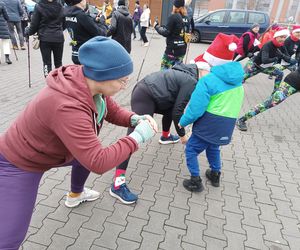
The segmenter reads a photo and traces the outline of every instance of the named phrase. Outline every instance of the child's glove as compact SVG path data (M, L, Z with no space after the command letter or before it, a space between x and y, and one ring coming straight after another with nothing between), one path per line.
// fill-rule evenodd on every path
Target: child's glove
M135 127L134 131L130 134L128 135L132 138L139 144L143 142L145 142L151 138L155 135L155 132L149 121L141 120L137 126Z

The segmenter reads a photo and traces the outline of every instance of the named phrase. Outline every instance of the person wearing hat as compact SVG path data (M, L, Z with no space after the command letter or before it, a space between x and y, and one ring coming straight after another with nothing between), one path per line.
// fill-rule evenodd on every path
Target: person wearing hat
M39 47L42 56L43 66L43 71L44 77L47 77L49 73L52 69L52 54L55 68L59 68L62 64L63 53L64 45L64 33L63 35L65 21L63 13L63 8L60 2L56 0L40 0L36 5L34 9L31 21L29 26L25 28L25 37L31 36L37 33L40 42Z
M261 113L278 105L284 101L289 97L294 94L300 91L300 67L298 67L298 69L288 74L284 79L279 85L279 86L267 99L260 103L256 105L247 112L242 116L239 119L239 121L243 121L243 126L238 125L242 122L237 123L237 128L241 130L242 131L247 131L248 129L246 122L247 121L252 118Z
M173 0L173 9L172 14L168 18L166 26L160 26L157 20L154 24L154 27L158 33L166 38L166 48L161 61L161 70L170 68L176 64L182 63L187 49L187 44L184 38L185 33L190 33L190 26L185 7L184 8L185 4L184 0Z
M189 102L184 114L180 119L178 127L185 127L190 124L193 124L192 133L186 145L185 153L187 166L191 175L190 179L184 179L183 184L184 188L192 192L200 192L204 189L200 175L198 159L198 155L205 150L210 167L205 171L206 176L214 187L219 187L220 183L221 167L220 146L229 144L232 136L236 120L238 116L243 102L244 92L242 84L244 70L239 62L232 62L234 51L237 46L233 41L239 38L229 35L219 33L209 47L201 57L203 63L207 64L211 67L210 72L199 80ZM199 63L200 58L196 59Z
M283 27L279 27L274 34L272 40L266 43L261 49L257 56L247 62L244 68L245 72L244 81L249 78L260 73L269 74L267 75L275 76L274 84L273 93L277 90L282 80L284 75L283 70L287 67L282 65L283 61L288 63L288 65L295 65L296 60L291 58L286 49L284 45L285 40L289 34L289 30ZM245 121L244 117L237 120L237 127L243 131L248 130Z
M152 116L155 114L162 114L162 134L159 140L159 143L164 145L178 143L180 140L184 145L188 139L184 128L179 128L178 125L179 120L182 115L199 78L208 72L203 70L198 70L197 65L193 64L188 65L180 64L181 65L176 65L172 68L167 70L155 72L148 75L137 83L132 92L131 99L131 110L138 114L148 114ZM125 204L131 204L137 201L138 196L130 191L126 184L125 186L126 181L125 177L130 158L129 158L118 166L116 170L113 183L110 190L110 194ZM172 120L178 135L170 133ZM133 129L129 128L127 134L131 133Z
M78 57L78 51L81 46L87 41L92 38L96 36L107 36L107 26L103 23L96 24L95 20L85 12L87 5L86 0L65 0L65 2L68 6L64 8L64 12L66 27L70 36L71 40L70 44L72 47L72 60L74 64L80 64Z
M0 138L0 194L1 198L0 207L0 249L19 249L28 229L38 191L39 183L44 172L53 168L72 165L71 182L71 190L67 195L65 203L66 207L77 207L81 202L97 200L101 193L84 187L85 182L91 172L102 174L114 168L138 150L140 144L154 136L157 126L152 117L136 114L120 107L111 97L126 87L128 76L133 72L133 63L129 55L123 47L114 40L98 36L83 44L79 50L79 59L83 65L73 65L63 66L52 71L46 79L47 84L27 106L8 129ZM118 140L108 147L104 147L98 137L104 120L116 125L135 128L131 134Z
M297 61L298 67L300 66L300 25L294 25L292 29L291 35L285 40L284 45L287 50L288 54L292 57L294 54Z
M235 56L234 57L235 61L240 61L247 57L249 58L253 57L254 53L259 50L258 46L259 42L258 40L259 36L259 32L260 26L258 23L254 23L251 27L250 30L242 34L237 45L237 48L235 52ZM239 56L239 58L236 57Z
M133 32L133 24L132 19L127 6L126 5L125 0L119 0L117 9L113 12L111 20L111 25L109 26L109 30L108 35L111 35L113 39L120 43L127 51L129 54L131 51L131 35Z

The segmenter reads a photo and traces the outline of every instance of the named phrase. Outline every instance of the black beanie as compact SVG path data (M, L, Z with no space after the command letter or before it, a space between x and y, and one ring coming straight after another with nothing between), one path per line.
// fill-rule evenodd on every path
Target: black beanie
M253 23L250 29L252 30L253 29L256 27L260 27L260 24L256 23Z
M75 5L81 2L83 0L65 0L65 3L70 6Z
M183 0L174 0L173 5L178 8L183 7L184 7L185 3L185 1Z
M125 6L126 5L125 0L119 0L118 2L118 6L122 6L121 5Z

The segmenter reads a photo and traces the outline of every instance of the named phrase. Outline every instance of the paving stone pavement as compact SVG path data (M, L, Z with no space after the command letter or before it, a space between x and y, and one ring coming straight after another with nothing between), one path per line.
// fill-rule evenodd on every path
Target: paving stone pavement
M221 188L215 188L210 185L203 174L208 167L204 154L199 157L205 189L201 194L187 192L182 186L183 179L189 176L185 165L184 148L181 144L163 146L158 144L159 134L147 144L142 145L137 153L133 155L127 173L127 180L132 190L139 194L138 204L127 206L122 204L107 193L112 180L113 170L101 176L91 174L86 185L101 192L101 197L98 201L82 204L79 208L69 209L64 206L65 194L70 186L70 168L53 169L45 173L41 181L38 197L29 230L21 249L25 250L44 249L91 249L95 250L108 249L225 249L233 250L246 249L300 249L300 132L299 95L295 94L279 106L249 121L249 129L246 133L235 130L232 143L222 148L223 166ZM27 51L18 51L19 62L12 56L13 64L9 66L2 63L0 67L0 133L4 132L17 115L32 98L45 85L42 74L41 57L39 51L31 50L32 88L28 88ZM259 75L247 80L245 86L245 101L243 107L243 112L269 95L274 84L264 75ZM130 94L134 85L147 48L141 46L139 41L133 41L132 57L135 65L135 71L132 75L129 87L114 98L122 105L130 109ZM148 73L159 70L160 60L164 50L165 40L154 34L141 74L141 78ZM126 130L106 123L100 134L103 145L108 145L126 134ZM191 44L188 59L192 59L206 49L209 44ZM64 64L70 63L70 48L66 39L64 55ZM161 117L158 115L154 117L160 122Z

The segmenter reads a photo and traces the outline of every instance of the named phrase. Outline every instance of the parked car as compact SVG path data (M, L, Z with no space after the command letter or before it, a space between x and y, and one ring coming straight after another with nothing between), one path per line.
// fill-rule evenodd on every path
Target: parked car
M234 34L239 37L250 28L253 23L260 23L260 33L264 32L270 24L270 20L268 14L263 12L248 10L224 9L220 9L206 14L202 16L195 20L195 28L191 40L192 42L209 41L213 41L217 34L221 32L227 34Z
M35 2L31 0L25 0L26 8L27 6L29 20L31 20L31 17L33 13L36 3L37 2Z

